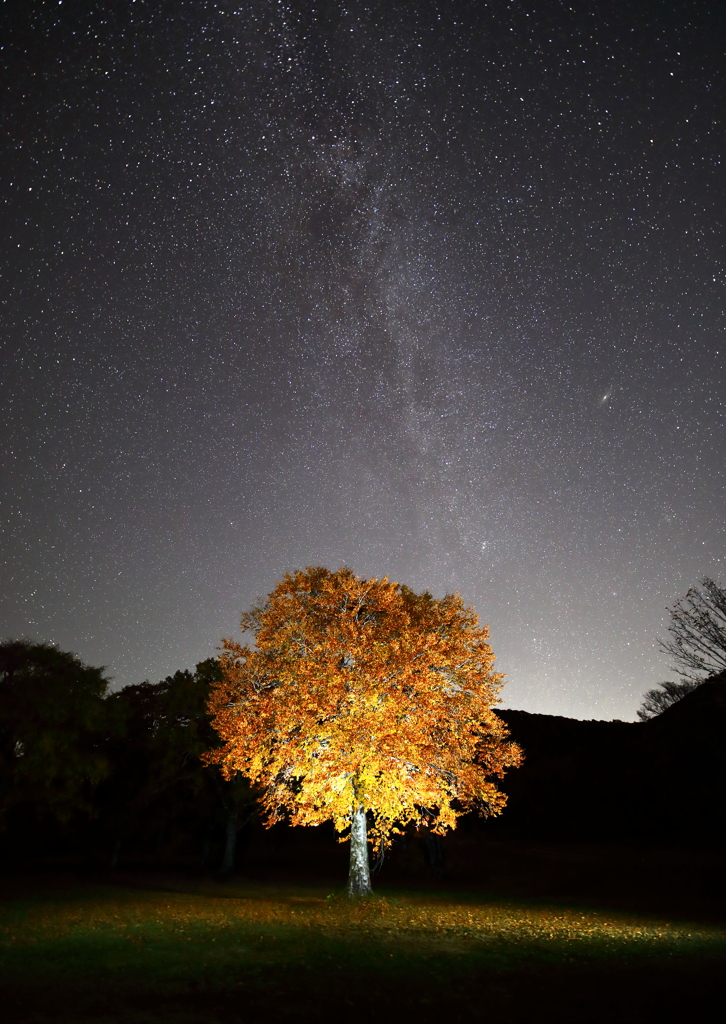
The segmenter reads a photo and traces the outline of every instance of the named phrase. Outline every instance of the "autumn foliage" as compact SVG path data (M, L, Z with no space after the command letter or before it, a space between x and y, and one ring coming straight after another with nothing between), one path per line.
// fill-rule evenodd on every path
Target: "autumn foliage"
M435 600L429 593L419 594L386 579L361 579L348 569L310 568L286 575L264 603L243 616L240 627L254 635L255 647L225 639L221 657L222 681L214 688L209 709L224 745L206 756L228 775L239 772L258 786L269 824L286 817L294 824L315 825L330 819L341 834L349 827L356 808L368 811L371 838L376 846L410 822L442 833L455 826L457 817L471 808L490 815L500 813L506 799L492 780L522 760L519 747L507 741L507 728L493 712L503 677L492 671L494 656L487 641L488 632L457 594Z

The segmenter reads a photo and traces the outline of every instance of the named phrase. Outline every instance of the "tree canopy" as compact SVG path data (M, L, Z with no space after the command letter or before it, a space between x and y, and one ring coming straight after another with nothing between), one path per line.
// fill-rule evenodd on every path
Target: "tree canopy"
M672 657L672 667L681 677L679 681L664 681L646 692L637 714L642 722L657 716L695 689L708 678L718 675L726 670L726 589L709 577L703 577L700 587L691 587L683 598L678 599L670 611L669 640L659 640L659 647Z
M21 640L9 640L0 645L0 814L21 803L32 804L38 812L66 820L77 810L92 811L91 791L108 773L108 761L103 744L107 723L106 697L108 682L102 669L85 665L74 654L62 651L50 644Z
M659 715L669 707L676 703L699 686L701 681L691 680L683 680L678 682L672 681L663 681L654 688L649 690L644 694L642 703L637 712L638 718L643 722Z
M687 680L701 681L726 670L726 589L709 577L703 577L700 587L691 587L683 598L679 599L669 611L671 622L668 628L669 639L659 641L661 648L673 658L673 666L680 676Z
M201 761L201 755L220 741L211 724L208 709L210 688L220 677L220 666L216 657L197 663L194 671L179 671L155 684L147 682L128 686L109 696L108 701L120 726L116 741L110 745L112 772L104 791L106 808L115 822L115 862L127 835L145 831L149 841L154 841L150 830L155 829L158 836L175 830L180 821L192 822L200 817L225 823L227 832L224 869L230 870L234 860L236 833L241 823L240 812L245 805L253 806L249 784L240 777L225 782L216 767L211 769Z
M238 771L258 786L269 825L287 815L293 824L314 825L330 819L342 834L367 810L371 817L371 837L376 847L411 822L443 834L468 809L498 815L507 800L491 778L501 778L506 768L519 764L522 752L507 740L507 728L493 712L504 677L492 671L494 659L486 630L458 594L436 599L386 579L357 578L350 569L311 568L286 575L264 602L242 617L241 628L254 634L255 647L226 638L220 658L222 681L214 688L209 709L224 745L207 756L228 775Z

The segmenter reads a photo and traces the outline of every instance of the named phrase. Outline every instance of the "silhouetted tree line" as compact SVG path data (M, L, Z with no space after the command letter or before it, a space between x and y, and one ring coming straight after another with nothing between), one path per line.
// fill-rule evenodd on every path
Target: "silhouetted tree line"
M128 857L154 862L168 853L226 872L233 868L239 833L256 813L250 786L240 777L225 781L216 767L203 765L200 755L220 743L206 711L210 688L219 676L216 658L200 662L194 671L180 671L156 684L145 682L111 693L103 670L84 665L77 657L46 644L12 641L0 645L0 854L16 858L39 854L118 866Z

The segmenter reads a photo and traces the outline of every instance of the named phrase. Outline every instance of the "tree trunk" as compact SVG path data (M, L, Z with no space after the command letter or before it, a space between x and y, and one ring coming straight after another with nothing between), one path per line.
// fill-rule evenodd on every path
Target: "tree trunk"
M438 878L442 877L443 857L440 837L427 829L424 840L424 855L427 865Z
M110 866L113 871L119 866L122 841L122 835L119 828L116 838L110 862Z
M153 857L154 863L158 863L161 858L162 848L164 843L166 831L165 825L162 825L158 830L156 843Z
M372 894L367 839L366 811L362 805L358 805L352 812L350 839L350 867L347 891L348 897L355 897Z
M119 811L117 820L116 833L114 846L110 862L111 869L115 870L119 865L123 839L128 815L128 810L124 808Z
M229 811L226 826L226 833L224 855L219 874L223 875L231 873L234 867L237 841L239 809L235 804Z
M204 835L202 850L201 862L200 866L203 868L207 866L211 851L212 839L212 835L214 827L214 821L208 823Z

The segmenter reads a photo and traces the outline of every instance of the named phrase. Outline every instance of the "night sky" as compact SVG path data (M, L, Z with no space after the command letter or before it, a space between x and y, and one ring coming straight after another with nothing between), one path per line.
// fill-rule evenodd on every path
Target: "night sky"
M1 7L2 124L0 129L2 506L0 635L48 640L108 669L117 686L163 676L212 655L222 636L238 636L239 614L289 570L318 564L388 577L437 595L457 589L489 625L508 706L584 718L633 718L644 690L672 674L655 641L669 623L666 608L704 575L726 578L724 53L726 13L722 3L610 2L267 2L16 0Z

